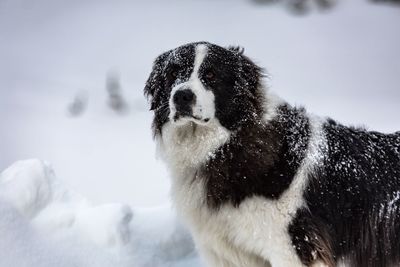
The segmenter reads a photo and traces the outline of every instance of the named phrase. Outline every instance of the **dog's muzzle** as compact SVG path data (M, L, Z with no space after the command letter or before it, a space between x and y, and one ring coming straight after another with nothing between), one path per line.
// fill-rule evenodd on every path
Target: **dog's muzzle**
M173 102L176 109L176 113L175 115L177 118L180 117L188 116L189 117L193 116L193 106L195 105L196 101L196 96L191 89L184 89L182 90L177 90L173 96Z

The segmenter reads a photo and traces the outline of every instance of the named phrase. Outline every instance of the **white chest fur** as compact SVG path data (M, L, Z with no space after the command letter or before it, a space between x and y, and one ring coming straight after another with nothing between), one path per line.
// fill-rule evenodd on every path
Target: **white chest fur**
M170 122L167 122L163 127L162 137L157 137L157 147L159 154L173 173L173 175L181 176L187 169L196 169L210 157L212 157L215 150L229 140L230 134L225 128L221 126L217 120L213 119L205 126L199 125L189 121L186 125L180 126L174 125Z

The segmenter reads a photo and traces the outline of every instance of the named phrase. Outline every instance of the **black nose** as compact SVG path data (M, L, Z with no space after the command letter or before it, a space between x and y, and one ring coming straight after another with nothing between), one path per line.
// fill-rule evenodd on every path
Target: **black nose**
M177 110L184 109L182 110L190 109L191 105L192 104L193 104L195 100L195 96L193 92L189 89L183 89L185 90L180 90L176 91L173 97L173 102L175 103Z

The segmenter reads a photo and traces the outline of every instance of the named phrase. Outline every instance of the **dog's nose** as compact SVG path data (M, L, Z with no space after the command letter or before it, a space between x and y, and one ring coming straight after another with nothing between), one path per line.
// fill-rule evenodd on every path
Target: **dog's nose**
M173 101L176 106L177 110L184 109L189 109L194 102L195 100L195 96L193 92L189 89L183 89L185 90L180 90L176 91L173 97Z

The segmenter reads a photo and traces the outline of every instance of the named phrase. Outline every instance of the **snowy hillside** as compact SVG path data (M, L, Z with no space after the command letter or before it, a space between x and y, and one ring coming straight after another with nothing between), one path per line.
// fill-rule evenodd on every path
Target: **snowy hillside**
M246 54L267 70L270 78L266 82L271 89L291 103L305 105L310 111L324 116L328 115L343 122L360 125L386 132L400 130L400 62L399 7L372 4L365 0L339 1L337 7L324 11L315 10L304 16L293 15L278 6L264 4L255 0L170 0L122 1L2 0L0 6L0 171L9 168L1 174L0 185L0 267L19 266L193 266L200 265L189 236L176 220L169 203L169 178L164 166L155 158L155 148L150 129L151 117L142 90L153 60L159 53L187 42L204 40L223 45L243 45L246 49ZM110 108L106 82L108 73L115 73L126 105L123 112ZM18 161L35 157L50 162L58 175L53 174L51 166L39 160ZM73 101L76 97L83 102L81 107ZM78 105L76 114L69 112L74 105Z

